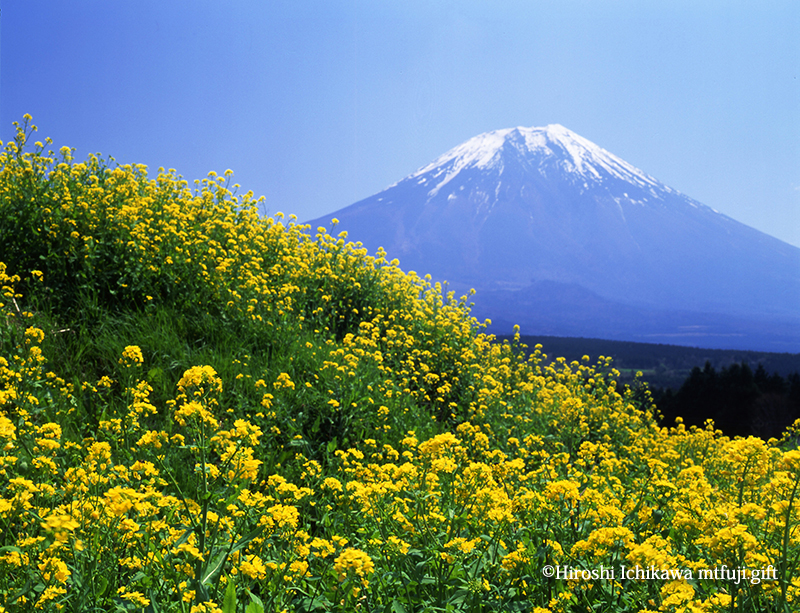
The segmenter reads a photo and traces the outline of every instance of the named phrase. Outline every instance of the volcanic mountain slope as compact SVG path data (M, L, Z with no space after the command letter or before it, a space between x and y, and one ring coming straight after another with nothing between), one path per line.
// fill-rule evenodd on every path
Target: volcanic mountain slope
M716 346L757 345L771 349L800 351L800 249L744 225L684 195L558 124L539 128L514 128L481 134L451 150L380 193L309 223L330 228L330 219L339 218L337 231L346 230L350 240L361 241L372 253L381 246L406 269L449 283L458 292L477 289L475 315L493 318L498 333L518 322L526 333L595 336Z

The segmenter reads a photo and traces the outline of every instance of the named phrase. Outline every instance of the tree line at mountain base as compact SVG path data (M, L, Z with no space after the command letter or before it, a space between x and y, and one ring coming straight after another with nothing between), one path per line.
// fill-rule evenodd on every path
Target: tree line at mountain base
M716 427L729 436L743 436L754 435L767 439L780 436L795 420L800 419L800 373L791 373L785 378L777 373L769 375L761 363L754 372L746 362L723 367L719 372L707 361L704 368L696 367L676 393L670 388L656 388L652 390L654 400L662 416L663 425L673 425L676 417L681 417L687 426L695 425L702 426L707 419L712 419Z
M613 357L613 366L622 373L620 380L629 383L634 380L636 371L642 372L661 416L662 426L673 426L677 417L681 417L686 425L702 427L708 419L713 419L716 428L731 436L757 436L767 439L779 436L800 417L800 354L725 350L599 339L543 336L522 336L521 341L531 349L540 342L549 361L562 356L569 362L588 354L594 359L601 355ZM499 336L498 341L511 337ZM750 364L757 364L754 371Z

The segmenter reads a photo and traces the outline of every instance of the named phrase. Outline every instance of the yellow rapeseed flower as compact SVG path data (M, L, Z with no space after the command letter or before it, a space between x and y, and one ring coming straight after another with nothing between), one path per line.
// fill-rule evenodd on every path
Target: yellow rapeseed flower
M363 580L365 587L367 584L366 577L374 572L374 563L370 556L361 550L353 548L347 548L338 556L334 562L334 569L337 573L340 581L344 581L349 576L351 572Z
M144 361L142 351L138 346L130 345L131 346L126 346L119 361L120 364L126 367L132 367L141 365Z

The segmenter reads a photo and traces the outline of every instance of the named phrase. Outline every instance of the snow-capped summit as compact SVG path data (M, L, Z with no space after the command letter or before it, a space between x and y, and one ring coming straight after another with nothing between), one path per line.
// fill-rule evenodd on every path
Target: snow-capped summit
M783 322L778 338L794 338L791 350L800 352L800 249L744 225L684 195L595 144L559 124L536 128L512 128L483 133L457 146L380 193L309 223L327 226L333 216L340 220L338 228L373 251L381 246L406 269L447 281L456 291L477 290L475 313L498 321L522 324L523 332L591 336L645 340L739 346L740 336L764 330L766 320ZM711 333L708 321L728 323Z
M549 161L556 160L567 171L575 175L574 180L583 180L583 189L609 178L630 182L644 188L658 188L673 191L639 169L559 124L552 124L544 127L520 127L493 131L481 134L450 150L410 175L405 180L420 178L431 184L431 196L435 194L453 178L465 169L496 170L501 174L508 156L514 156L544 172Z

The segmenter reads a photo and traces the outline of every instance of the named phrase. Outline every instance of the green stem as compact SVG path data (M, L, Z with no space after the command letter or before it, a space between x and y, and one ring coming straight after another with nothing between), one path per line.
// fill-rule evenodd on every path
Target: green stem
M789 503L787 509L782 546L781 565L781 599L783 604L783 608L788 611L786 598L787 584L786 575L788 568L788 549L791 526L790 522L792 509L797 490L800 483L800 478L796 479L789 499Z
M202 510L199 531L200 529L198 548L201 556L205 555L205 547L207 524L207 516L209 503L208 486L206 468L205 428L203 422L201 422L200 443L199 447L201 456L202 494ZM202 558L197 560L195 567L195 578L198 588L200 587L200 582L202 578L203 564ZM195 603L199 604L199 596L199 588L195 593Z

